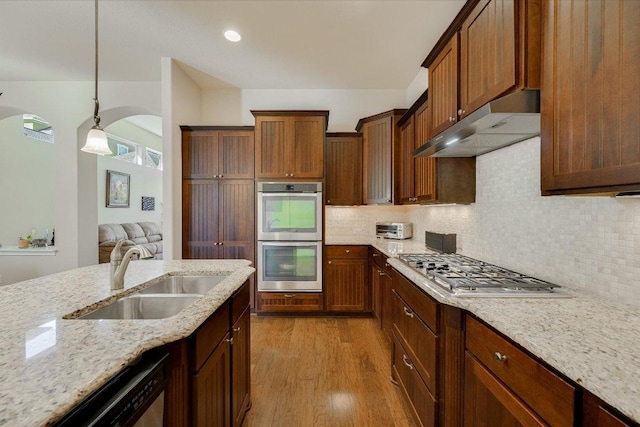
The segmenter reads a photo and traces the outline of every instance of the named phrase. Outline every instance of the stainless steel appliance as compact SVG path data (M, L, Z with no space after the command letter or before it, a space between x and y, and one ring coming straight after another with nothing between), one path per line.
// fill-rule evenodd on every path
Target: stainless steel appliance
M263 241L258 243L258 290L263 291L295 291L322 292L322 241L308 242Z
M125 368L106 384L89 396L54 425L55 427L98 426L114 426L155 427L163 425L164 403L164 391L166 382L165 365L169 355L165 353L151 353L143 356L139 362Z
M257 192L258 196L257 203L258 241L280 241L284 240L291 241L322 241L322 182L298 182L294 183L278 182L258 182Z
M412 236L412 223L400 222L376 222L376 234L378 237L382 237L390 239L410 239Z
M257 279L259 291L272 291L322 292L322 182L259 182L257 195L258 241Z
M560 286L481 261L458 254L405 254L399 256L399 260L455 296L460 297L565 297L570 296L560 290Z

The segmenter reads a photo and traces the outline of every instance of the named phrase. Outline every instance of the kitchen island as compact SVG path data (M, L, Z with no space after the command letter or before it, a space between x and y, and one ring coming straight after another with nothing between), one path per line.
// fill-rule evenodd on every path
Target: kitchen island
M423 243L413 240L394 241L365 236L328 237L325 243L329 245L371 245L389 258L387 262L395 269L431 297L440 303L462 309L480 319L559 372L575 383L637 422L640 421L640 368L640 314L636 307L606 300L564 285L562 289L569 294L570 298L474 298L453 296L397 259L399 254L428 252Z
M255 272L247 260L201 260L165 261L148 260L131 262L125 277L125 289L111 292L109 282L109 264L94 265L47 276L11 285L0 287L0 330L4 340L0 350L0 425L15 426L37 426L52 424L145 351L189 336ZM95 309L167 275L228 275L217 286L175 316L156 320L95 320L65 319L66 316L90 306Z

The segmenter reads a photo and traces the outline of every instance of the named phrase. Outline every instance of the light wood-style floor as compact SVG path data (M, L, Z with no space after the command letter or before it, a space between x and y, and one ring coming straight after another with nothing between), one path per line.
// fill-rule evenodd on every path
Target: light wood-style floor
M402 400L400 390L390 381L390 356L391 346L374 320L369 318L288 318L251 316L251 329L252 387L251 391L252 407L247 416L244 427L340 427L344 426L363 427L416 427L409 412Z

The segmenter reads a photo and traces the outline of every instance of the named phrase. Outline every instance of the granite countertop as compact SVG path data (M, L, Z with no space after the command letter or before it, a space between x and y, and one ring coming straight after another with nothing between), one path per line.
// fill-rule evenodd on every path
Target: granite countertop
M0 350L0 425L15 426L41 426L54 422L145 351L188 336L243 284L254 271L247 260L200 260L178 261L147 260L131 262L125 277L125 290L110 291L108 264L89 266L11 285L0 287L0 331L3 338ZM210 275L229 275L223 281L193 304L176 315L165 319L149 320L64 320L64 316L100 301L108 302L119 295L133 292L132 289L162 276L187 274Z
M453 297L441 288L396 259L399 253L429 252L423 244L413 240L397 241L384 240L368 237L370 244L391 258L387 262L439 302L466 310L489 324L581 386L636 421L640 421L640 406L637 401L640 394L640 312L634 307L609 301L565 287L562 288L570 294L571 298L475 298ZM344 236L337 238L326 238L326 244L366 244L366 236Z

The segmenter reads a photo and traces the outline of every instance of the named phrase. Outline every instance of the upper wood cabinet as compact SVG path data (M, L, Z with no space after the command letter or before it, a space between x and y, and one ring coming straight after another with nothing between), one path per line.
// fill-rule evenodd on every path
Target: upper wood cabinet
M640 2L633 0L595 0L590 2L565 0L545 0L543 10L543 73L541 97L541 186L543 195L604 193L611 194L640 191L640 63Z
M362 133L327 133L325 151L325 200L327 205L338 205L349 206L362 204L363 181L362 176Z
M253 179L254 175L254 134L253 127L227 127L205 126L181 126L182 134L182 176L186 179L214 179L218 178Z
M429 104L431 111L431 137L437 135L488 102L516 89L540 88L540 0L470 0L465 5L422 65L429 69Z
M444 158L425 157L413 158L413 151L428 140L429 110L425 92L398 122L401 132L397 153L400 160L397 164L398 170L398 200L400 204L471 203L475 201L475 158Z
M395 109L387 112L361 119L357 124L356 131L361 132L363 136L363 204L392 204L394 200L394 186L397 181L397 164L394 168L394 161L398 161L398 156L393 154L400 137L400 130L396 125L401 116L407 111L403 109Z
M324 171L324 143L329 111L251 111L256 120L255 126L256 156L256 178L322 179Z
M458 99L458 36L456 33L428 68L429 92L429 109L431 112L431 122L429 134L434 136L442 132L451 126L457 121Z

